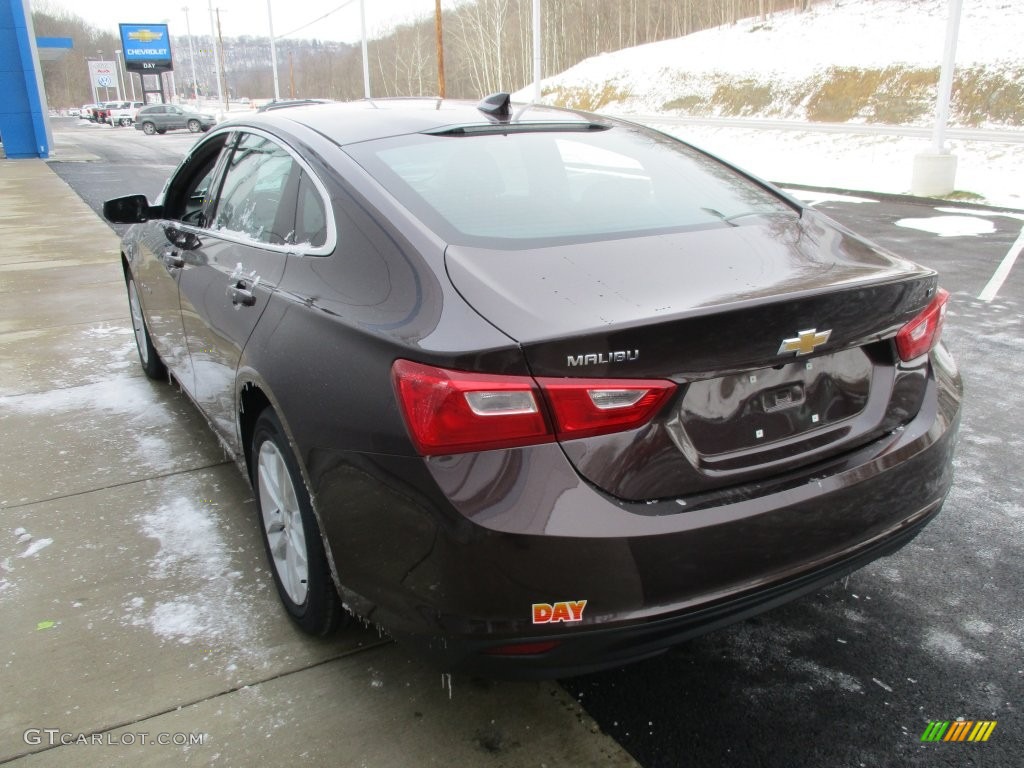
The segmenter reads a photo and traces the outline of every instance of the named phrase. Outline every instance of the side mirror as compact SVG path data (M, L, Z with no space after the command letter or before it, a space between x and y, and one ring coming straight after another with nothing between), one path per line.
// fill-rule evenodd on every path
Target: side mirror
M109 222L126 224L146 222L151 219L163 217L163 206L150 206L145 195L132 195L105 201L103 207L103 215Z

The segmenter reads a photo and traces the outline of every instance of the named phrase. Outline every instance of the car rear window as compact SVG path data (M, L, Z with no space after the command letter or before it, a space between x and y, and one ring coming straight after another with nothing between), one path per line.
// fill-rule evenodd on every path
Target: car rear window
M749 216L794 211L791 207L759 185L725 165L684 144L662 134L626 127L614 127L601 130L521 130L444 135L415 134L352 145L345 148L406 207L450 242L474 245L533 246L541 242L581 241L712 226L740 225Z

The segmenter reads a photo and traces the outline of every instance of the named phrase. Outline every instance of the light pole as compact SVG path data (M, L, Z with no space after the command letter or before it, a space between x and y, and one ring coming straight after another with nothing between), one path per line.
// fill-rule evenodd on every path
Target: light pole
M116 57L122 85L123 94L122 99L127 95L127 88L126 84L128 80L128 77L122 61L123 50L115 50L115 57ZM134 81L131 82L132 97L132 101L135 101L135 96Z
M267 0L269 29L270 31L270 37L272 64L274 91L274 96L275 100L280 99L279 80L275 40L273 26L271 0Z
M187 6L181 7L185 14L187 34L189 43L190 59L192 76L193 92L194 99L198 105L199 100L195 64L195 55L193 41L190 29L189 10Z
M208 0L208 4L211 29L211 38L214 48L214 61L215 65L218 101L223 101L223 96L221 82L221 70L217 47L217 28L214 22L214 13L212 4L212 0Z
M957 157L951 153L945 142L947 124L949 120L956 51L963 0L949 0L946 36L937 94L935 123L930 151L920 152L914 157L911 184L911 194L924 197L939 197L948 195L954 191L957 166Z
M364 93L366 100L371 98L368 51L366 32L365 11L365 0L360 0L361 45L364 86Z

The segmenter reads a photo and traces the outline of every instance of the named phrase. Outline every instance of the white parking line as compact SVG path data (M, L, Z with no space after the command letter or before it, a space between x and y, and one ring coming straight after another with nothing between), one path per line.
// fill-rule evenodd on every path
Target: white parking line
M1024 227L1014 242L991 278L979 295L978 300L990 303L995 297L1009 275L1016 260L1024 249Z

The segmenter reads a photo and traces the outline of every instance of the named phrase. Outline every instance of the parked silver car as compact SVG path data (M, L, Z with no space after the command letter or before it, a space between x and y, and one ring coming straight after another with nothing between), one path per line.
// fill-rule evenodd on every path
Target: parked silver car
M142 131L148 135L162 134L169 130L182 129L186 128L194 133L208 130L216 124L216 117L211 114L198 112L190 108L172 104L159 104L142 107L135 115L134 122L135 128Z

